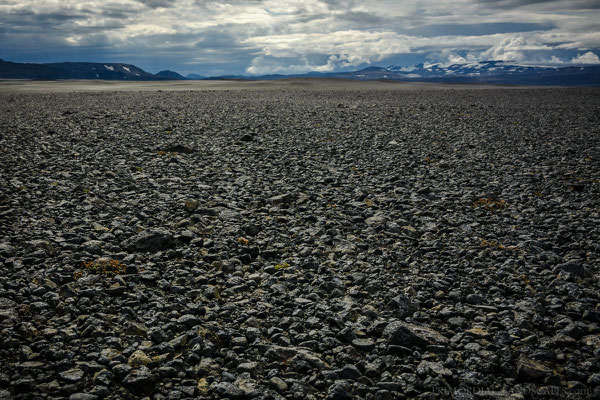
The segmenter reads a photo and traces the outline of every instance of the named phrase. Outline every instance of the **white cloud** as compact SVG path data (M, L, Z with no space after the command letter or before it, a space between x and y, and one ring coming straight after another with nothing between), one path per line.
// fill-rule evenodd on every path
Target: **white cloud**
M489 60L508 61L514 61L521 62L527 59L527 52L552 50L552 47L535 40L520 35L507 38L482 53L480 58Z
M281 72L287 69L265 62L267 60L289 58L296 58L301 61L288 67L296 72L312 70L321 71L330 71L336 68L342 68L380 61L394 54L405 53L411 51L408 43L411 38L391 32L338 31L326 34L315 33L302 34L274 35L248 38L242 43L255 47L262 48L261 54L255 58L247 69L248 73L256 74L260 71L265 71L270 65L274 68L271 72ZM311 65L305 62L305 57L310 54L319 54L329 56L327 63L322 65Z
M268 57L261 55L252 60L249 67L247 67L246 72L252 75L275 74L292 74L301 73L309 71L326 72L334 71L340 64L340 58L334 55L330 56L325 64L313 64L303 55L299 57L295 64L290 64L287 59Z
M587 52L583 54L578 54L578 56L571 59L571 63L582 64L600 64L600 58L594 53L590 51Z
M467 62L465 58L461 56L454 54L450 54L448 57L448 61L452 63L463 63Z

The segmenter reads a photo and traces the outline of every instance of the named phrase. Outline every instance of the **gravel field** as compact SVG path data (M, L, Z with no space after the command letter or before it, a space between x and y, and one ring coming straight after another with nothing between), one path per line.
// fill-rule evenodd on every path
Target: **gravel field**
M166 86L127 91L27 89L0 86L0 398L7 399L321 399L600 399L600 89L511 89L370 83L320 85L304 81L257 83L172 91Z

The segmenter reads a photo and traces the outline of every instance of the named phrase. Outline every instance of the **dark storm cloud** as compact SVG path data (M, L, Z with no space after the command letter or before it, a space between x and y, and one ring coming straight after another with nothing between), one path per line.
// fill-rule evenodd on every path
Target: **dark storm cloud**
M336 16L337 19L350 22L361 25L372 25L381 24L387 22L386 19L380 16L373 13L363 12L347 12Z
M320 0L320 2L326 4L330 10L345 10L350 9L358 3L359 3L359 1L349 0Z
M176 0L136 0L143 4L151 8L157 8L161 7L166 8L173 6Z

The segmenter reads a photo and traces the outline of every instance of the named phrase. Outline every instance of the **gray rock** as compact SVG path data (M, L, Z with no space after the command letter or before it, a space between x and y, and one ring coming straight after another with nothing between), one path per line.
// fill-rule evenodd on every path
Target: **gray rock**
M327 395L327 400L349 400L353 398L351 392L351 387L347 382L343 381L336 381L328 388Z
M103 242L99 240L90 240L85 242L81 245L83 250L91 254L98 255L102 255L103 251Z
M529 381L534 381L539 380L543 378L552 374L552 370L541 363L531 359L524 357L520 357L517 363L517 372L518 376L524 380Z
M408 296L404 294L401 294L391 299L390 304L393 314L398 318L404 318L412 315L418 308L416 304L414 304Z
M80 382L83 378L85 374L83 370L76 368L74 368L69 370L61 372L58 375L60 379L66 382L71 383L76 383Z
M178 318L177 322L180 324L187 326L185 327L191 328L199 324L200 324L200 319L199 319L195 316L191 314L185 314Z
M15 252L15 248L8 243L0 243L0 255L4 256L5 257L12 257Z
M33 253L38 251L42 251L46 256L48 256L54 253L54 248L50 242L46 240L33 240L26 243L26 251L29 253Z
M369 352L375 348L375 343L372 339L368 338L356 338L351 341L352 345L358 350L364 352Z
M284 392L288 390L288 386L285 381L284 381L280 378L275 376L275 377L270 378L269 382L269 386L270 388L279 392Z
M418 346L422 347L434 344L445 344L449 342L447 338L442 335L438 332L428 327L398 321L388 324L387 326L383 331L382 336L391 344L402 346Z
M286 194L282 194L274 196L268 199L269 202L274 205L286 204L291 202L293 199L292 195L288 193L284 193Z
M287 361L294 358L297 360L304 360L314 368L320 369L329 368L328 364L316 353L308 349L296 347L287 347L276 345L271 345L264 355L270 360Z
M466 302L470 304L479 304L483 303L484 299L484 298L482 295L478 294L470 294L466 296Z
M382 216L373 216L366 219L365 222L368 226L377 227L384 226L386 223L386 218Z
M237 366L236 371L239 373L248 372L252 377L256 378L260 371L260 367L258 363L253 361L254 362L249 362L241 363Z
M240 388L234 384L230 382L216 382L210 385L210 389L220 397L218 398L239 399L244 398L246 394L245 391Z
M88 393L75 393L69 396L69 400L96 400L100 398L96 395Z

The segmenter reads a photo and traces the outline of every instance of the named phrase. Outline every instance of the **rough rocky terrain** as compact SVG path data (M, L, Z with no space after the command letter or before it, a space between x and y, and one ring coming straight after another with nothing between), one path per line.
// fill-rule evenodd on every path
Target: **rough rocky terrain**
M0 398L29 399L301 399L475 399L600 398L600 89L465 90L348 88L324 90L314 86L290 85L267 90L58 93L0 92Z

